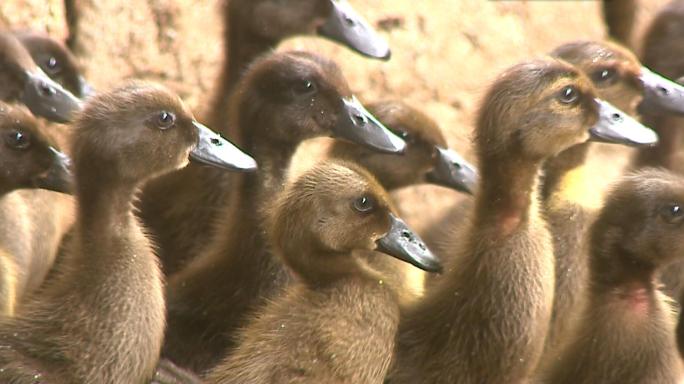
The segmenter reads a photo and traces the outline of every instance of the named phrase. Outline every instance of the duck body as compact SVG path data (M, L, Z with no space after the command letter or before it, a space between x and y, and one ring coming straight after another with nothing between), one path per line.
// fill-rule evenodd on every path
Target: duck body
M658 170L650 170L626 176L607 197L607 202L591 229L590 287L587 291L588 297L573 337L567 341L553 359L554 363L543 373L541 383L679 383L684 377L684 367L678 353L674 335L675 313L672 303L658 288L657 269L675 259L681 242L676 238L679 213L669 213L671 205L682 201L682 181L674 175ZM654 247L654 240L663 243Z
M428 250L419 249L420 239L395 217L386 193L366 171L346 163L326 162L313 168L284 190L269 213L268 231L275 251L293 272L297 280L258 311L241 333L237 349L206 376L209 383L269 383L275 381L286 383L382 383L389 368L393 353L394 341L399 321L399 309L396 280L373 267L371 259L385 256L382 252L407 260L427 270L438 268ZM378 252L375 244L400 244L391 239L404 239L408 236L412 237L409 247L399 251L391 245ZM401 223L402 230L395 229L395 223Z

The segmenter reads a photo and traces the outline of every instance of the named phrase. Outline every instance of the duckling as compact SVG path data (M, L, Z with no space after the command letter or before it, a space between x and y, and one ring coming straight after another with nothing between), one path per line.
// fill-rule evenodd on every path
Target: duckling
M75 96L47 76L33 60L28 52L14 35L5 31L0 31L0 100L8 102L19 101L26 105L34 114L56 122L66 122L70 121L73 113L81 109L81 103Z
M433 272L440 269L439 263L422 242L397 216L386 193L367 171L349 163L330 162L317 165L280 193L267 216L267 231L274 253L278 254L298 279L279 296L271 300L255 314L241 333L237 349L209 373L206 381L210 383L272 383L276 377L279 383L382 383L390 365L399 318L396 283L372 267L369 258L382 257L375 250Z
M132 212L134 195L140 184L154 176L186 165L189 158L231 169L252 169L255 165L252 159L196 121L177 96L160 86L146 83L131 83L111 91L94 96L76 119L73 158L78 211L72 243L66 253L57 274L41 292L21 306L14 318L4 320L0 325L0 382L33 383L37 380L54 383L141 383L151 379L160 352L164 326L164 303L161 274L150 243Z
M684 179L664 170L648 169L625 177L608 196L597 220L591 227L590 287L588 301L574 338L564 348L557 359L557 363L543 376L542 382L558 384L567 383L580 384L587 383L654 384L681 383L684 378L684 367L677 350L674 334L674 310L669 299L658 288L657 271L680 258L684 251L682 227L684 220Z
M329 156L355 162L371 172L387 191L421 183L432 183L454 189L469 194L474 193L477 180L477 172L474 166L469 163L460 155L449 148L441 130L435 122L419 110L401 101L383 101L369 104L368 109L376 118L405 141L408 145L401 156L380 153L345 141L335 141L329 151Z
M13 106L0 102L0 133L2 137L0 153L0 235L0 316L11 316L22 297L37 288L49 270L57 250L60 235L64 231L59 229L67 226L59 225L64 217L54 214L54 210L59 211L61 207L52 207L59 199L55 193L45 191L37 192L36 188L60 192L70 192L71 175L68 169L68 157L56 149L51 140L42 130L42 126L29 112L18 106Z
M14 33L21 43L29 52L33 60L41 69L46 74L55 81L59 83L77 97L82 98L92 95L93 89L91 85L87 82L82 74L80 66L77 59L67 47L62 43L46 35L31 31L19 31Z
M544 160L593 136L606 140L624 140L622 118L614 120L615 108L597 98L589 79L570 64L550 58L521 63L505 71L490 88L481 106L477 121L475 140L481 177L474 212L461 247L454 245L452 252L457 253L458 267L447 269L443 277L421 301L407 311L400 325L396 361L390 375L390 383L523 383L533 371L541 354L551 313L554 290L554 263L552 238L540 213L538 201L538 173ZM655 133L637 125L628 133L634 138L654 139Z
M596 213L602 204L600 196L595 190L595 181L584 165L591 145L587 142L576 145L547 160L543 168L542 198L544 213L553 237L556 266L556 282L552 318L546 343L546 351L553 349L556 344L566 336L585 296L584 290L588 279L587 253L583 239ZM635 55L625 48L610 42L577 41L561 45L552 52L552 56L562 59L574 65L589 77L599 97L629 114L635 114L637 106L644 98L654 103L661 103L665 100L649 90L658 83L663 86L677 87L667 80L653 74L641 65ZM637 147L654 146L657 142L628 140L621 144Z
M682 105L684 105L684 93L681 88L662 87L653 89L654 93L670 97L674 102L669 110L653 103L645 103L639 107L643 117L643 121L654 129L659 135L661 139L658 146L641 150L634 159L634 164L636 168L649 166L662 167L681 173L683 169L677 166L680 162L678 157L679 143L682 137L680 131L684 129L684 123L682 119ZM666 77L674 79L684 76L684 63L678 53L684 51L684 45L680 42L684 37L682 17L684 17L684 1L673 1L659 12L648 27L643 40L642 60L644 65Z
M385 60L389 59L391 52L387 42L381 38L363 17L358 14L346 0L298 0L285 2L276 0L232 0L224 3L224 61L218 81L218 87L211 103L207 122L213 126L222 127L221 133L232 137L226 122L228 121L229 97L248 65L258 56L273 49L284 39L298 35L319 35L341 43L365 56Z
M243 78L233 98L231 111L232 123L241 129L239 139L259 163L260 172L229 181L217 180L215 188L224 188L230 184L237 189L220 215L212 240L200 254L178 273L170 277L167 293L169 312L168 327L163 355L182 367L201 372L215 364L233 344L233 332L244 324L246 314L289 281L289 275L279 260L271 254L263 231L261 207L282 189L291 159L299 144L306 139L324 136L341 138L390 153L402 152L406 144L376 120L353 96L340 70L334 62L308 52L278 52L261 58L253 64Z
M383 59L389 58L390 50L387 44L359 14L344 0L297 0L293 1L265 0L233 0L224 2L223 10L225 27L224 46L226 56L217 82L218 86L210 103L205 120L211 127L218 127L220 133L232 138L239 137L239 133L228 126L229 97L248 66L255 58L272 50L285 38L303 34L318 34L342 43L367 56ZM171 275L181 269L190 255L194 255L201 249L201 245L210 239L211 227L199 223L212 223L216 221L217 208L227 200L211 181L216 178L214 174L204 175L205 171L196 169L192 165L182 171L171 174L154 181L145 189L140 205L141 217L158 240L159 250L165 273Z

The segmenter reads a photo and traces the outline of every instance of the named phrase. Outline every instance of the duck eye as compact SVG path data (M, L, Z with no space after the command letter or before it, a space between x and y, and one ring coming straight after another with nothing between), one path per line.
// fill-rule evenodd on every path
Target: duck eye
M157 124L160 129L167 129L173 126L175 122L176 118L174 114L170 112L166 111L162 111L158 114L157 119Z
M407 142L412 140L412 137L408 132L404 131L396 131L397 135L401 137L404 141L408 141Z
M684 207L677 203L672 203L664 206L661 210L661 215L665 221L669 222L673 222L677 221L683 217L684 217Z
M579 93L574 86L567 86L562 89L558 95L558 100L565 104L575 104L579 98Z
M375 201L372 197L368 196L362 196L354 200L353 204L353 208L358 212L363 213L368 213L372 211L376 207Z
M299 82L295 83L293 87L293 91L297 94L302 95L307 95L316 92L317 88L316 83L310 80L306 80Z
M25 150L30 146L31 142L30 135L26 133L17 130L11 132L5 136L5 143L11 148L21 150Z
M612 68L602 68L592 73L591 78L594 83L600 85L606 85L612 83L616 78L617 72Z
M57 59L53 56L51 56L46 60L45 65L46 72L53 75L57 73L61 70L61 67Z

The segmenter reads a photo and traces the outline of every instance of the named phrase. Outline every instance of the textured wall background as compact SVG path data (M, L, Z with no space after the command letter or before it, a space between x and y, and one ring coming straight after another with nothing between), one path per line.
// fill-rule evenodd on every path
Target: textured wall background
M349 0L374 25L393 25L383 31L393 50L392 60L386 63L365 60L346 49L325 40L313 37L294 38L284 43L280 49L313 49L333 57L342 67L361 100L400 98L424 110L441 124L451 145L471 159L469 136L479 100L490 81L504 68L525 58L544 54L563 42L579 39L600 39L606 34L601 18L600 1L376 0ZM88 45L80 54L89 80L98 88L106 88L126 78L139 77L160 81L178 91L200 116L207 104L222 60L220 0L74 0L86 9L80 34ZM0 5L0 23L13 28L29 28L44 31L62 40L67 37L63 0L1 0ZM455 193L436 187L423 186L404 190L398 194L409 219L420 226L457 198ZM645 26L665 0L641 0L636 37L637 44ZM608 167L604 164L606 149L599 149L596 157L606 171L616 175L627 151L610 149L610 156L617 158ZM325 141L321 140L303 148L304 164Z

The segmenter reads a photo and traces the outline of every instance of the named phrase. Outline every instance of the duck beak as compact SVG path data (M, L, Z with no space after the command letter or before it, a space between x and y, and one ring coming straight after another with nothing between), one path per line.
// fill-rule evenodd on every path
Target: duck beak
M73 180L72 175L69 169L71 162L68 156L52 147L49 147L49 150L53 156L53 160L49 169L42 175L33 180L33 187L69 194L72 193Z
M199 122L193 121L193 124L198 131L199 139L197 146L190 151L190 159L197 162L233 171L248 172L257 170L257 163L253 158L243 152L230 142Z
M331 13L323 25L318 28L318 33L323 36L343 44L363 55L373 58L385 60L389 60L391 53L390 49L386 41L378 35L376 31L354 10L347 0L329 0L332 4L332 8Z
M376 241L377 246L376 250L411 264L423 270L430 272L442 272L443 268L439 260L426 246L420 237L410 230L404 222L393 214L390 214L390 221L391 225L387 234Z
M64 123L71 121L74 113L81 110L82 106L80 100L67 90L51 79L41 70L38 70L33 72L26 72L27 79L22 98L22 101L30 110L34 114L55 122Z
M639 108L643 108L664 111L676 114L684 115L684 88L683 86L657 74L644 67L642 67L639 79L642 83L644 88L644 98Z
M83 76L78 76L77 80L78 84L78 89L79 97L83 99L86 99L95 94L94 88L87 82Z
M476 168L469 163L461 156L456 152L450 149L436 147L437 153L436 166L427 175L427 181L434 184L439 185L469 194L473 194L477 184L478 176Z
M658 141L658 136L654 131L640 123L619 109L604 100L599 99L595 99L599 108L599 118L596 124L590 128L590 133L593 140L601 142L614 143L637 147L644 146L654 146Z
M353 95L351 99L342 99L344 111L333 130L333 137L344 139L359 144L364 145L370 148L381 152L392 153L403 153L406 143L399 137L394 134L381 123L369 112L364 107Z

